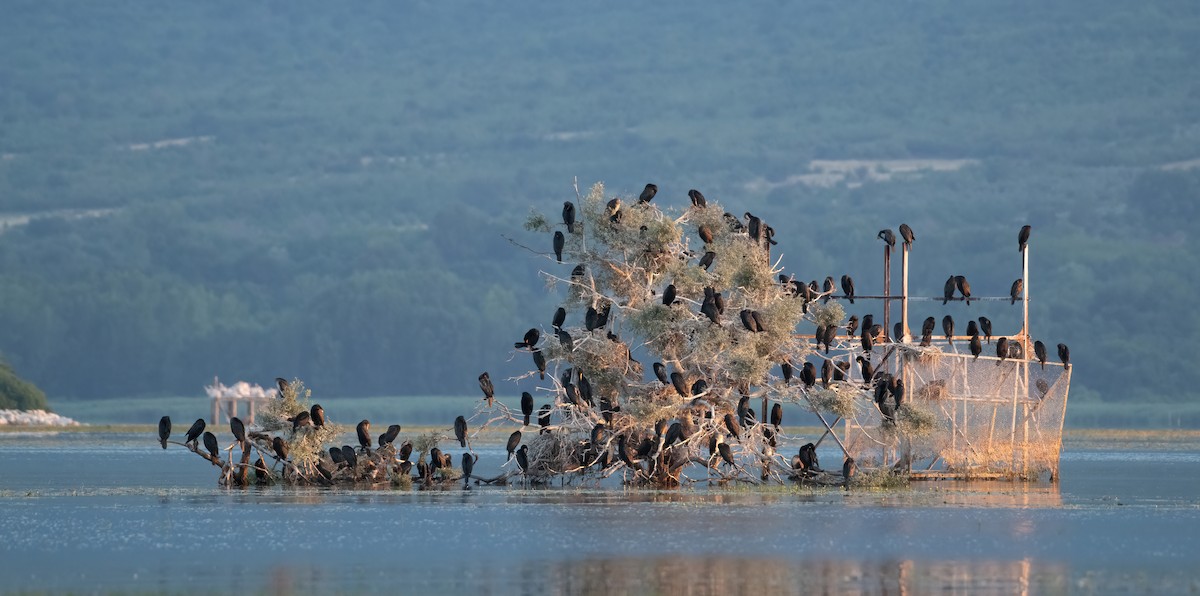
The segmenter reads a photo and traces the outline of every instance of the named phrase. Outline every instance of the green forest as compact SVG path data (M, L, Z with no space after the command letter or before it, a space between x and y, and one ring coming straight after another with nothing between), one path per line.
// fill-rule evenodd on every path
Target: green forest
M522 228L532 209L555 219L564 201L602 180L609 192L635 198L647 181L658 184L657 205L684 209L693 187L736 213L752 212L775 228L781 265L802 280L853 275L861 295L882 292L881 229L908 223L916 232L910 279L913 293L938 297L948 274L965 274L978 295L1004 296L1021 271L1016 232L1031 223L1031 334L1049 344L1068 343L1075 368L1072 399L1101 402L1194 402L1200 377L1175 340L1200 337L1200 316L1187 305L1200 289L1197 199L1200 195L1200 5L1195 2L1066 1L1062 2L774 2L752 7L711 1L649 4L364 2L351 8L310 2L94 3L9 1L0 28L0 355L51 398L92 399L155 395L199 395L205 382L299 377L320 396L473 395L483 369L498 381L529 365L510 350L530 326L546 326L561 297L547 291L537 271L570 272L517 246L550 253L550 235ZM911 316L991 317L999 335L1018 332L1019 305L920 302ZM861 315L881 307L861 302L847 312Z

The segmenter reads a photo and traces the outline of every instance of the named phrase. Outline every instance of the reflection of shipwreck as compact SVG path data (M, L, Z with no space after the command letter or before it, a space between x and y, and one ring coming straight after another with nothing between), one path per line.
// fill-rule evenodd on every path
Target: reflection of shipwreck
M267 401L278 396L278 392L275 388L265 389L258 385L240 381L230 386L225 386L214 376L213 384L205 386L205 391L211 400L211 417L209 423L215 425L220 424L222 415L227 422L230 418L239 417L239 406L244 403L247 407L247 413L243 420L248 424L254 424L257 409L265 406Z
M914 437L895 432L897 414L880 407L868 396L866 407L857 403L855 416L830 420L820 416L826 430L822 439L832 436L844 453L855 457L858 465L865 468L887 466L910 472L913 479L968 478L1036 479L1043 471L1057 478L1065 412L1070 380L1070 367L1058 362L1036 360L1029 325L1028 246L1022 249L1022 274L1019 300L1023 302L1022 327L1015 335L1007 336L1007 357L998 357L996 343L1002 336L996 335L978 358L967 352L970 335L940 336L928 345L920 346L910 328L908 317L909 301L943 301L944 297L915 297L908 294L908 245L902 249L902 292L891 296L890 283L891 246L885 246L883 296L854 296L884 301L883 329L890 331L891 303L900 301L898 332L904 336L875 346L870 355L877 376L883 372L903 381L906 402L917 404L936 419L932 431ZM845 349L832 359L853 363L856 356L865 355L851 337ZM970 297L971 301L1015 300L1011 297ZM860 367L850 366L857 375Z

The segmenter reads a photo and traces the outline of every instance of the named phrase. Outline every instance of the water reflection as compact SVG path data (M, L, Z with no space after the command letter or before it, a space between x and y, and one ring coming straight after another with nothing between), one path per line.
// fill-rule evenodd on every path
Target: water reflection
M760 594L859 594L902 595L941 592L979 594L1064 593L1073 582L1070 566L1062 563L1025 560L1004 561L824 560L806 561L716 556L607 557L562 561L526 561L514 566L484 564L441 576L420 575L405 581L405 586L415 591L435 591L441 593L599 594L604 593L681 595L694 596L749 593ZM356 568L352 579L306 567L276 566L268 569L258 590L278 594L332 590L372 590L392 582L391 577L377 569ZM1106 584L1104 589L1120 589L1122 584ZM1125 587L1134 588L1138 584L1129 582ZM1076 580L1076 588L1085 585Z

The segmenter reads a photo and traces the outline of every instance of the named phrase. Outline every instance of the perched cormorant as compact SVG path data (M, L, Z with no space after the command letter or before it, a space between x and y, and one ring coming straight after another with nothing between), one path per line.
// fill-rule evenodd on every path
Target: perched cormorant
M571 273L571 279L572 283L582 283L582 279L585 274L586 270L584 264L577 264L573 269Z
M198 418L193 424L186 433L185 444L190 444L194 445L205 430L206 424L203 418Z
M1009 356L1009 347L1008 345L1009 341L1007 337L999 337L996 342L996 352L999 359L996 366L998 366Z
M561 231L555 231L553 237L553 249L557 262L562 263L562 255L565 244L565 237Z
M747 222L746 226L749 237L757 242L761 240L761 229L762 223L761 219L753 215L749 212L745 212L744 217Z
M843 467L843 486L844 490L848 491L849 484L852 478L856 475L857 467L854 458L848 457L844 460ZM902 231L905 226L902 226Z
M757 327L757 322L753 316L751 311L747 309L743 309L739 314L740 319L747 331L754 332L758 332L762 330Z
M340 448L331 446L328 450L328 453L332 463L339 467L344 463L346 463Z
M281 438L283 437L275 436L272 442L272 450L279 459L286 461L288 456L288 444Z
M164 450L167 448L167 443L171 433L172 428L172 424L169 416L163 416L160 420L158 427L158 435L161 445Z
M688 397L689 394L684 375L677 371L670 374L670 378L671 382L678 394L682 397Z
M893 377L889 385L889 391L892 395L895 401L895 408L898 410L903 404L905 397L905 389L902 378Z
M726 413L723 419L724 424L729 433L733 436L740 442L741 430L740 424L735 418L733 413Z
M211 461L214 466L221 466L221 461L219 455L220 450L219 447L218 442L214 434L207 431L203 433L202 440L205 448L211 456Z
M246 440L246 433L244 423L237 416L230 418L230 424L231 432L240 445L245 446ZM164 449L165 447L165 439L164 441Z
M710 227L702 223L698 228L698 234L700 238L704 243L706 245L712 244L714 239L714 235Z
M469 481L473 471L474 464L477 462L478 456L467 452L464 452L461 457L461 466L463 471L464 487L469 486Z
M1045 344L1040 340L1034 342L1034 352L1037 359L1040 363L1043 371L1047 360L1047 354Z
M662 304L666 306L670 306L674 304L676 299L676 287L673 283L668 285L664 291L662 298Z
M854 304L855 292L854 282L851 276L847 275L843 275L840 280L843 291L850 304Z
M549 427L551 422L551 418L552 406L549 404L545 404L539 409L538 418L538 424L543 430L543 431Z
M494 387L489 375L488 372L484 372L478 376L479 385L484 395L484 399L486 400L489 407L493 406L494 396Z
M949 315L944 315L942 322L942 328L948 343L952 346L953 345L954 327L954 323L953 318Z
M915 238L915 236L911 228L906 224L902 223L899 227L899 229L903 242L905 248L910 248Z
M1058 355L1060 360L1064 366L1064 369L1070 369L1070 364L1069 349L1067 345L1063 343L1059 343L1057 346Z
M979 334L977 333L971 335L970 344L970 351L976 360L982 351L982 345Z
M456 416L454 423L454 431L456 439L460 442L460 447L466 448L467 444L467 422L463 415Z
M823 295L822 301L827 304L831 298L836 288L835 282L832 276L827 276L823 283Z
M429 450L430 460L430 471L434 472L444 466L445 460L439 447L434 447Z
M280 399L289 390L290 384L286 379L279 377L275 379L279 392Z
M830 350L831 343L836 339L838 327L835 325L831 325L826 327L825 331L822 338L825 348L825 353L828 354Z
M815 365L806 361L800 373L800 379L806 387L810 388L814 386L816 382L816 374Z
M991 343L992 333L992 324L989 318L980 316L978 320L980 329L987 343Z
M861 325L861 331L863 335L868 334L873 326L873 314L868 314L863 317Z
M515 456L517 464L523 474L527 474L529 465L526 445L522 445L519 450L516 451Z
M893 327L893 340L898 343L903 341L904 334L903 327L903 322L896 322Z
M562 215L564 223L567 228L569 233L574 233L575 213L575 205L569 201L565 201L563 206Z
M364 419L357 424L356 429L357 436L361 448L364 452L369 453L371 445L371 438L369 433L370 429L370 423L368 420Z
M731 466L735 466L734 459L732 455L731 449L727 443L722 442L717 445L718 451L722 460Z
M539 378L544 380L547 365L545 357L540 349L534 349L532 352L532 359L539 373Z
M556 330L560 329L565 322L566 312L565 308L561 307L558 307L555 312L553 316L552 323L552 327L556 329Z
M638 204L645 204L650 202L656 195L658 188L654 183L647 183L638 199Z
M801 447L799 451L799 455L806 471L811 472L817 472L821 471L818 458L816 452L814 443L808 443Z
M749 405L750 396L743 395L739 400L736 409L737 419L743 423L749 418L751 423L753 423L753 419L749 413L750 412Z
M956 287L955 275L951 275L944 284L944 296L943 305L945 305L953 298Z
M257 481L261 483L266 482L270 477L270 473L260 453L254 465L255 476Z
M702 394L708 390L708 384L706 380L701 378L696 380L691 387L691 396L697 396Z
M716 253L712 251L706 251L699 261L697 266L699 266L707 271L713 263L716 255Z
M1018 278L1012 283L1010 291L1010 299L1011 297L1010 305L1013 305L1019 299L1020 299L1023 288L1023 278Z
M573 343L573 339L569 333L560 327L556 329L556 335L561 347L569 353L573 351L574 344Z
M849 371L851 366L850 362L846 361L839 361L835 363L834 375L833 377L834 381L843 381L847 380Z
M528 426L530 422L530 418L534 409L534 403L533 396L528 392L522 392L520 403L523 419L523 425Z
M621 202L619 198L613 198L606 204L606 213L609 217L611 223L616 223L620 221L622 215L621 212Z
M745 232L745 227L739 219L731 213L725 212L722 217L730 231L737 233Z
M381 436L382 438L379 443L379 447L392 444L398 436L402 428L400 424L391 424Z
M705 315L713 324L720 324L720 309L717 304L717 300L715 292L711 292L711 288L705 288L706 294L700 309L701 314Z
M927 346L931 345L932 334L933 334L935 328L936 322L934 317L930 316L925 319L922 325L922 332L920 344L922 346Z
M782 422L783 410L780 403L774 403L770 411L770 422L775 428L778 431Z
M520 430L512 432L507 440L506 449L509 457L511 458L519 445L521 444L522 434Z
M846 327L847 331L847 335L852 336L856 333L859 323L859 319L857 315L852 315L849 319Z
M318 404L313 404L310 409L310 417L314 425L319 428L324 426L326 422L324 411L322 407Z
M671 384L668 378L665 365L660 362L654 362L652 365L653 370L657 379L665 385Z
M1024 225L1020 230L1018 239L1019 243L1019 252L1023 252L1026 248L1030 236L1031 230L1031 225Z
M411 441L405 441L402 445L399 451L399 456L402 461L408 461L411 455L413 448Z
M833 369L833 365L831 360L825 359L822 364L821 373L822 384L824 388L828 388L832 379Z
M816 343L817 349L819 350L824 342L824 340L826 329L825 325L818 325L814 332L814 339Z
M955 283L958 290L962 295L967 306L969 306L971 297L971 291L969 282L966 280L965 276L958 275L954 277Z
M871 352L873 348L874 341L872 335L864 329L860 339L863 352Z
M534 348L540 339L540 330L536 328L531 328L525 333L522 341L514 343L514 349L530 348L530 349Z
M965 334L969 336L979 334L978 326L975 320L969 320L967 326Z
M299 428L307 426L312 426L312 422L310 412L306 411L301 411L292 418L293 428L293 433L297 432Z
M765 332L766 330L765 325L763 319L763 315L759 311L755 310L751 310L750 314L754 321L758 332Z
M782 376L785 382L785 385L790 385L790 382L793 376L794 371L793 367L790 362L785 361L780 364Z
M856 361L859 362L861 374L864 382L869 383L874 375L874 368L869 359L861 355L856 357Z
M894 232L890 229L883 229L877 234L877 238L881 239L890 247L894 247L896 242Z

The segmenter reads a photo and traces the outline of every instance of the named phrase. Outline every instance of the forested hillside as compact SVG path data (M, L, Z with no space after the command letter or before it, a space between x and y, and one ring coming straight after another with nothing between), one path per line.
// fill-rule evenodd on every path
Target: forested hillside
M775 227L784 266L804 280L852 274L865 294L881 290L879 229L907 222L915 229L913 291L938 296L947 274L967 274L977 294L1004 295L1021 270L1015 235L1023 223L1035 226L1031 245L1034 336L1072 346L1076 399L1180 401L1198 398L1200 377L1177 342L1200 337L1200 317L1189 305L1200 286L1196 238L1200 169L1200 4L1079 0L1066 2L778 3L754 7L709 1L629 5L561 3L361 3L352 8L316 3L126 3L8 2L0 31L0 354L52 398L197 393L213 376L266 382L275 376L298 377L325 396L472 393L480 370L501 379L526 361L506 362L510 345L532 324L547 325L558 298L546 292L536 270L556 266L506 242L500 234L549 252L550 237L521 229L532 208L554 216L579 182L604 181L610 192L636 195L647 181L659 184L658 203L683 207L692 187L739 213L749 210ZM1018 306L914 304L913 317L989 315L1003 334L1017 331Z

